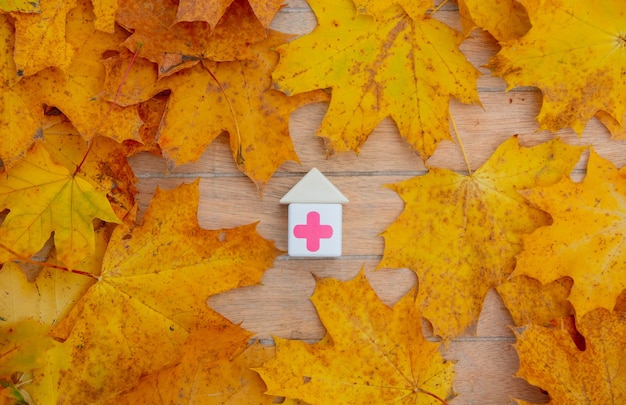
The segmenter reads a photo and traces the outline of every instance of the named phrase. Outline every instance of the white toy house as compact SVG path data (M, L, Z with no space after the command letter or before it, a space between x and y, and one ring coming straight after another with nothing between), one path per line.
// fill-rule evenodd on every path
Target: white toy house
M316 168L312 168L280 201L281 204L289 204L288 211L288 252L289 256L306 257L339 257L342 253L342 204L347 203L348 199Z

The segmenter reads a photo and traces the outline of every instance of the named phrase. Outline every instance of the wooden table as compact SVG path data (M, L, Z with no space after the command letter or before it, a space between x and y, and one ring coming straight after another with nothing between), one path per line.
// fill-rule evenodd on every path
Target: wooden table
M327 108L325 104L319 103L301 108L292 114L290 123L291 135L302 164L291 162L284 164L267 184L261 197L253 183L238 170L231 157L227 138L223 136L213 143L197 163L181 166L168 173L163 159L149 155L134 156L131 163L139 178L140 208L145 209L157 186L170 189L183 182L191 182L199 176L201 193L198 217L201 226L208 229L227 228L259 221L258 230L262 236L275 241L278 248L287 250L287 207L278 203L280 199L312 166L319 169L351 200L344 208L343 257L336 259L298 259L282 255L265 274L262 285L235 290L209 299L209 304L229 319L256 333L261 342L271 344L271 335L294 339L316 340L323 336L324 330L309 299L314 287L314 276L350 279L364 266L368 278L382 300L391 306L417 282L414 273L406 269L375 269L382 256L384 242L380 235L402 211L404 205L398 195L383 185L425 174L426 169L419 157L405 144L391 119L384 120L369 138L359 156L349 152L326 159L322 140L314 135ZM473 170L485 162L498 145L514 134L519 134L521 143L528 147L556 136L548 132L536 132L538 126L535 119L541 105L541 93L536 89L522 87L506 93L504 82L482 67L498 49L497 41L481 31L475 31L460 47L467 57L483 74L478 83L482 107L452 101L451 109ZM517 354L511 345L515 339L509 327L513 322L497 293L490 291L486 298L482 314L475 330L453 341L443 356L457 361L454 388L459 395L451 404L509 404L512 396L535 402L546 402L547 398L540 390L513 376L518 366ZM605 128L595 118L588 125L580 139L572 130L562 130L557 135L567 142L574 144L593 144L596 150L620 167L626 164L623 141L611 141ZM275 19L273 25L279 31L301 34L312 31L316 24L315 17L305 0L291 0ZM462 171L467 171L459 146L445 141L427 164ZM451 2L437 12L436 17L460 31L460 20L455 3ZM574 178L583 178L586 155L575 170ZM433 336L425 324L426 336Z

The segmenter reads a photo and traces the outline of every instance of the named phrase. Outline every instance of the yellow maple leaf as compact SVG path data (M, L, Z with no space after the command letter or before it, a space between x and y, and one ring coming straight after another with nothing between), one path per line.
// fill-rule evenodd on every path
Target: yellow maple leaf
M27 155L4 174L0 179L0 210L9 209L9 213L0 227L0 262L16 259L30 257L41 248L53 232L59 259L70 268L74 266L95 249L93 221L97 217L107 222L120 223L119 219L112 210L104 192L97 191L91 183L64 167L54 162L40 143L35 143Z
M10 12L33 13L37 13L41 12L40 4L38 0L0 0L0 11L7 13Z
M94 25L96 29L109 33L115 33L115 18L118 8L118 0L91 0L95 17Z
M249 368L259 366L273 356L273 348L266 348L257 343L249 347L249 341L253 334L223 319L217 324L208 322L194 328L185 344L180 361L174 366L166 368L156 373L142 377L139 384L130 391L110 400L110 404L127 405L144 404L148 405L163 404L184 404L205 403L209 397L213 403L238 405L242 404L271 405L275 398L264 394L265 386L259 376Z
M422 334L420 313L414 303L414 290L410 292L390 309L378 299L362 271L354 279L345 282L334 279L317 279L317 287L311 298L327 331L327 335L322 341L312 344L299 341L276 338L276 357L257 369L267 386L270 394L303 400L312 403L374 404L440 404L455 396L452 387L453 363L443 359L439 352L440 344L427 341Z
M448 169L430 168L428 173L391 186L405 202L404 212L384 231L385 247L383 257L378 267L409 268L419 276L419 290L417 300L423 314L433 325L434 331L447 342L477 321L487 290L505 281L514 269L515 257L522 248L522 235L550 222L549 216L528 202L518 191L539 184L553 184L569 173L579 159L582 148L567 145L557 140L526 148L520 146L516 137L512 137L500 146L483 166L468 177Z
M581 184L565 178L555 185L527 190L523 194L531 202L549 213L553 219L553 224L537 229L533 234L524 236L524 248L519 255L514 275L526 275L537 279L545 284L564 276L570 276L574 281L569 298L579 319L586 313L596 308L613 309L618 296L626 287L623 267L626 262L626 253L623 230L626 225L626 180L612 163L604 159L592 150L587 167L587 173Z
M518 38L527 33L531 26L528 15L524 7L516 0L458 0L458 5L464 34L468 35L474 28L479 27L489 32L493 37L499 41L505 41Z
M317 134L325 139L328 153L352 150L358 152L370 134L382 119L389 116L395 121L402 136L423 159L430 157L441 140L450 139L448 115L450 98L454 97L465 103L479 103L476 87L478 72L465 58L457 47L463 37L439 21L428 16L414 21L398 6L387 8L379 20L359 14L351 0L336 1L331 4L320 0L310 0L310 4L320 23L313 32L277 48L282 57L273 74L278 89L290 95L318 89L332 88L330 105Z
M136 59L116 100L121 105L133 104L150 99L154 95L166 89L172 90L159 130L158 141L164 156L174 166L197 160L212 141L224 131L229 133L232 154L240 169L261 188L267 182L278 167L288 160L298 161L289 133L289 113L304 104L327 99L327 95L321 90L292 97L270 88L271 84L270 72L277 62L278 54L271 48L283 42L290 36L270 30L267 39L250 47L255 52L255 60L215 63L197 66L158 80L153 64L140 58ZM107 81L104 88L112 99L123 75L127 72L131 57L127 54L107 60Z
M531 324L517 332L517 342L515 346L520 359L520 367L518 376L548 392L551 398L550 404L566 405L571 404L616 405L626 403L626 314L617 312L612 312L602 309L598 309L585 315L577 326L585 339L586 347L584 351L579 350L574 343L568 331L564 329L551 329ZM518 401L519 405L527 402Z
M377 20L381 20L385 18L385 11L394 5L400 5L410 17L416 20L423 18L426 12L433 7L433 0L353 0L358 14L369 15L373 16Z
M603 110L620 123L626 110L622 95L626 90L625 68L622 61L626 47L626 36L622 27L626 24L626 3L620 0L608 1L598 4L584 0L568 1L534 0L518 0L527 9L532 27L522 38L504 42L501 51L490 61L489 66L495 75L505 78L509 88L520 86L536 86L543 92L543 102L538 118L540 128L556 131L562 128L571 127L580 134L591 117Z
M572 304L567 300L572 286L572 279L564 277L544 285L536 279L525 276L514 277L495 287L517 326L521 326L531 323L539 325L545 325L554 320L563 318L573 314Z
M0 14L0 43L7 44L0 49L0 140L0 157L6 167L12 166L15 162L33 142L39 128L38 118L34 117L29 108L27 95L16 85L20 78L13 58L14 42L14 28L6 15Z
M279 253L273 244L257 235L254 224L227 230L206 230L198 227L197 216L199 192L197 182L191 185L183 185L172 191L158 190L139 225L120 224L114 231L104 257L101 275L63 320L52 329L51 335L64 342L48 354L46 367L38 374L30 390L34 398L62 399L68 403L89 403L117 394L134 386L142 375L154 373L179 361L191 330L211 312L205 302L208 296L230 289L257 283Z
M100 271L102 260L110 235L110 230L106 227L99 227L96 232L96 251L76 266L76 272L62 271L50 266L57 262L48 258L48 263L36 276L35 281L29 281L22 269L12 262L5 263L0 271L0 344L0 374L12 375L16 373L30 374L31 370L46 366L47 351L58 344L48 333L51 327L64 317L89 287L95 283L95 277ZM94 277L84 277L85 273L93 274Z
M73 48L66 43L66 14L78 4L76 0L61 1L55 0L40 0L41 13L12 13L16 31L14 57L17 68L21 75L30 76L45 68L54 66L64 70L70 66L74 53Z
M75 51L70 66L65 71L55 68L47 68L32 76L23 78L14 87L18 87L28 99L29 111L42 121L42 105L54 106L63 112L85 139L89 141L97 135L105 136L118 141L129 139L137 139L141 123L135 107L122 108L103 99L101 93L105 77L105 70L101 62L103 52L117 48L127 35L118 28L115 34L109 34L96 29L94 25L94 17L91 4L88 0L80 0L77 7L73 8L67 15L67 44Z
M133 208L135 204L135 196L138 192L135 186L137 179L127 160L126 149L110 138L97 136L93 139L89 146L67 118L62 115L46 115L42 121L43 133L43 139L42 143L54 161L64 166L71 171L79 169L76 175L86 179L99 191L106 192L112 207L118 217L123 219Z

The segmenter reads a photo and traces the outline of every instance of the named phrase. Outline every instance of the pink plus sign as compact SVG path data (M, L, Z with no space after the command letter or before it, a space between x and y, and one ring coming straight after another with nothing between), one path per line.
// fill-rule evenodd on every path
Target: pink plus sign
M308 251L315 252L319 250L320 246L320 239L327 239L332 237L333 233L333 228L329 225L320 225L320 216L318 212L314 211L310 211L307 215L307 221L306 225L296 225L293 230L295 238L306 238L306 247Z

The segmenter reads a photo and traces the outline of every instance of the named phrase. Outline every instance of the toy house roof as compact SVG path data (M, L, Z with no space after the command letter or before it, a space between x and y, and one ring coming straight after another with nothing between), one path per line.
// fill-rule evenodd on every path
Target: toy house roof
M350 201L316 168L312 168L308 173L285 194L280 201L281 204L302 203L338 203L342 204Z

